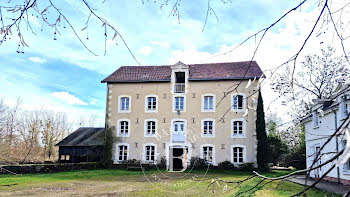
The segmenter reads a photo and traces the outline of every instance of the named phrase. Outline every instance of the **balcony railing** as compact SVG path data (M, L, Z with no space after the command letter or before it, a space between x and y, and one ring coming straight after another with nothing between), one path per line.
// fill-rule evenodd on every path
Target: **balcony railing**
M185 83L175 83L174 88L174 93L185 93Z

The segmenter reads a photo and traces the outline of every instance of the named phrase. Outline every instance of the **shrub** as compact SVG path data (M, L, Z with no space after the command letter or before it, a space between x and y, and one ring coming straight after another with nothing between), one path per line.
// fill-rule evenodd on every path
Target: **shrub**
M191 158L190 164L190 168L197 169L207 169L209 164L203 159L202 159L198 157L195 157Z
M242 163L244 164L240 164L238 167L238 169L242 170L243 171L253 171L254 169L254 163Z
M158 169L159 168L165 169L166 167L167 162L165 157L163 156L162 156L160 161L157 165Z
M235 169L235 166L229 161L225 161L218 164L218 169L223 170L231 170Z
M134 159L130 160L126 160L121 162L122 165L140 165L141 163L141 161L139 160Z

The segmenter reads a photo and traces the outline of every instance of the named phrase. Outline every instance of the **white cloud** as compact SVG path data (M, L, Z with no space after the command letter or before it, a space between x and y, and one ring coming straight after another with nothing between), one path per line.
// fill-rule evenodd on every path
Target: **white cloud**
M33 62L41 64L46 63L46 59L38 57L29 57L28 59Z
M151 44L165 48L168 48L166 49L170 48L170 44L167 42L152 41Z
M67 103L67 104L74 105L74 104L79 105L88 105L87 103L78 98L71 94L67 92L53 92L51 95Z
M96 105L98 100L96 99L91 99L89 103L91 105Z
M148 46L144 46L146 47L142 47L140 50L140 53L146 56L147 56L152 53L152 48Z

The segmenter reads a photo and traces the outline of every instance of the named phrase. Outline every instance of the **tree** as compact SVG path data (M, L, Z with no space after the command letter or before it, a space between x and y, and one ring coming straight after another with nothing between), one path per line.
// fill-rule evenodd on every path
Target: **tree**
M337 51L329 45L326 49L321 49L320 54L306 55L303 60L300 67L296 72L293 78L290 78L291 74L288 69L279 76L275 76L271 84L274 90L285 97L293 106L293 116L298 119L303 118L310 108L309 106L312 99L326 99L330 97L339 83L344 83L350 74L350 71L344 56L337 56L335 52Z
M109 127L107 124L105 128L104 143L104 153L103 160L102 162L105 167L110 167L113 163L113 147L114 143L119 141L120 139L115 137L115 136L113 133L114 130L115 132L115 128L113 127Z
M288 147L284 140L283 141L280 134L277 130L277 123L275 119L272 118L274 117L269 117L268 121L267 122L267 127L268 137L267 135L271 156L269 163L270 162L276 165L280 163L282 157L289 152Z
M263 100L261 95L261 91L259 91L258 101L257 108L256 130L257 142L257 158L258 168L261 170L267 170L268 168L268 164L271 159L268 157L270 156L269 151L269 146L267 137L266 133L265 116L264 111Z
M292 166L298 169L305 169L306 167L306 152L305 133L305 126L303 125L299 125L296 129L300 130L298 133L298 141L295 145L290 147L290 149L289 153L284 156L281 162L283 165L288 166Z

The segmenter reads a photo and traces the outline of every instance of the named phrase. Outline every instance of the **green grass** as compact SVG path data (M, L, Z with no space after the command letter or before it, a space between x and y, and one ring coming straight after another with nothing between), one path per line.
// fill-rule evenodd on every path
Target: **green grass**
M0 196L44 196L54 195L63 196L96 196L100 195L111 196L234 196L241 191L243 196L290 196L302 190L303 186L286 181L280 184L276 190L277 182L273 182L262 187L260 186L255 190L245 192L260 181L256 178L248 181L235 189L233 184L228 185L228 190L223 192L225 183L213 184L214 187L207 188L212 179L218 177L230 181L237 181L248 177L251 173L239 171L229 171L211 170L208 172L195 170L188 174L184 173L168 173L155 170L146 171L146 176L140 171L127 171L123 169L103 169L99 170L83 170L45 174L31 174L18 176L10 175L0 175L0 185L7 185L16 184L11 186L0 186ZM307 192L307 196L338 196L332 194L323 192L319 190L313 189ZM279 171L269 172L264 174L268 176L279 176L291 172ZM190 179L195 176L203 181L194 181Z

